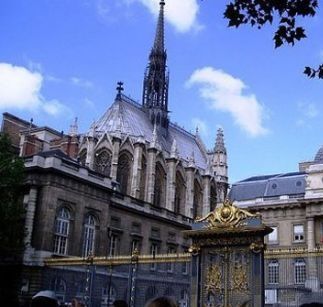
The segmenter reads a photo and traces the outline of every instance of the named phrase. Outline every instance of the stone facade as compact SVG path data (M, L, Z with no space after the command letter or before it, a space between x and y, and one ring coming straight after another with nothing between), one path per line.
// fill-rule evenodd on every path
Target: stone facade
M7 113L3 116L2 132L8 132L21 156L25 158L26 180L24 203L26 210L26 248L24 259L25 266L22 291L22 298L28 300L38 291L44 289L53 289L62 301L70 301L75 297L83 301L90 293L92 306L108 306L115 298L129 300L129 266L121 266L112 269L92 266L76 267L44 267L44 259L52 257L81 257L130 255L135 248L142 254L180 253L187 250L189 243L180 232L190 229L193 219L208 212L225 198L228 185L227 156L222 128L218 130L215 147L208 151L197 132L193 134L174 124L169 120L168 99L168 76L164 43L164 2L161 1L156 34L144 80L143 100L141 105L123 94L123 84L119 81L115 100L107 111L84 133L78 133L77 120L71 125L69 133L65 134L48 127L39 127ZM189 277L189 263L171 264L140 264L136 286L136 306L143 306L144 302L156 295L173 296L183 307L188 305Z
M323 175L323 160L315 157L314 161L300 163L299 172L253 177L233 184L229 196L239 206L246 207L255 212L260 212L264 223L273 228L274 232L266 238L267 246L265 268L265 277L267 300L268 306L299 306L303 303L322 302L323 298L323 192L323 185L322 181Z

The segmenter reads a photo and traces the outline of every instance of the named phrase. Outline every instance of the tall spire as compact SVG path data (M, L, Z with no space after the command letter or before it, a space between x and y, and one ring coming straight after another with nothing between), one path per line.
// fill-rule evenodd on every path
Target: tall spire
M165 2L162 0L160 3L160 9L157 26L154 44L153 49L162 53L165 49L164 48L164 10Z
M165 2L162 0L160 3L160 8L156 31L154 43L149 56L149 62L145 74L143 86L143 105L153 125L156 123L159 130L165 135L167 132L169 120L168 119L168 86L169 80L166 62L167 58L167 54L164 45L164 10Z

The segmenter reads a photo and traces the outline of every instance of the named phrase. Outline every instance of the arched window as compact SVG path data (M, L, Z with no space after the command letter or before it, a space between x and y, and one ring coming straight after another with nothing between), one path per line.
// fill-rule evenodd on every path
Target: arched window
M59 210L55 220L54 246L53 251L55 254L66 255L67 253L68 244L68 240L70 225L70 214L69 210L65 207L64 207Z
M165 202L165 198L166 174L163 168L160 163L157 162L156 165L155 178L154 197L154 205L161 207Z
M126 153L122 153L119 157L118 163L117 176L117 181L118 181L120 185L120 189L121 193L128 194L129 194L128 187L129 189L130 183L129 185L131 178L131 160L130 155Z
M178 171L176 174L176 180L175 195L174 212L180 214L184 214L185 195L185 182L180 172Z
M306 280L306 265L305 260L300 258L301 259L296 259L294 265L294 270L295 284L304 284Z
M79 161L81 165L85 166L86 162L86 159L87 153L86 149L84 149L80 152L79 157Z
M279 264L278 260L270 260L268 264L268 284L278 284L279 282Z
M95 241L96 229L95 231L96 222L95 217L92 215L88 215L85 220L84 228L84 232L83 251L83 256L86 257L90 255L90 254L94 255L95 247Z
M99 151L95 154L94 165L94 169L98 172L106 176L110 176L111 162L111 155L106 149L102 149L104 150Z
M147 164L145 156L142 156L141 170L140 175L140 193L139 198L142 200L144 200L145 196L145 192L146 176Z
M65 302L66 288L66 283L62 278L58 277L56 277L51 281L51 285L50 287L52 291L54 291L59 302Z
M199 180L194 180L194 190L193 207L193 218L197 218L196 217L201 215L201 206L202 194L202 190L200 185L198 181Z

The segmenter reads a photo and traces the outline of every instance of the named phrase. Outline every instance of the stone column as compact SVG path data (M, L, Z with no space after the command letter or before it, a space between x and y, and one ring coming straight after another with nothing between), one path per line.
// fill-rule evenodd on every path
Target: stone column
M187 183L186 196L185 215L189 217L193 218L193 212L194 192L194 176L195 168L193 167L188 167L185 169L186 173Z
M156 168L156 162L157 148L153 147L152 147L147 150L148 154L147 168L146 185L145 201L153 204L154 198L155 176Z
M210 212L210 184L211 176L208 174L204 175L203 176L203 201L202 212L202 216L204 216Z
M112 142L113 148L112 153L111 168L110 177L113 179L111 180L116 180L117 176L118 163L120 146L121 142L121 138L117 137L113 137Z
M169 211L174 211L175 198L176 182L176 167L177 159L175 158L170 158L166 160L167 164L167 173L166 192L166 209L171 210Z
M27 205L26 210L25 224L26 234L24 240L24 242L27 248L32 246L31 245L32 235L33 230L35 213L36 209L37 197L38 192L36 187L31 187L29 192Z
M305 287L312 289L313 293L319 291L320 287L320 283L318 275L316 257L310 253L315 251L315 228L314 217L307 217L307 244L309 253L308 259L307 257L308 263L308 277L305 283Z
M309 217L308 219L307 217L307 239L308 249L309 251L313 251L315 248L315 232L314 223L314 219L313 217Z
M140 194L141 174L142 168L142 162L143 146L144 146L142 142L138 141L134 144L134 158L132 174L131 185L131 195L132 197L139 198Z

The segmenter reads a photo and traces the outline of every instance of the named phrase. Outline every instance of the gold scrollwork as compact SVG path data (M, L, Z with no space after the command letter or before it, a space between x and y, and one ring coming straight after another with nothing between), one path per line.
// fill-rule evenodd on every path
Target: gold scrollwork
M248 290L248 285L246 268L239 264L236 264L234 268L233 279L233 289L239 291L243 292L247 290Z
M195 220L198 222L207 221L208 223L207 228L212 229L212 228L227 227L235 227L239 226L242 221L250 217L258 217L260 214L253 214L248 211L244 209L241 209L233 205L231 201L227 199L224 202L222 206L209 213L204 217Z
M196 244L193 244L189 247L188 252L190 253L194 256L197 256L199 254L200 250L200 246Z
M205 287L208 293L209 292L214 293L214 291L222 289L221 288L221 286L222 274L219 266L215 264L214 264L207 268L206 283Z
M249 249L255 253L260 253L264 248L265 247L263 243L259 242L254 242L252 243L251 243L249 248L251 248Z

